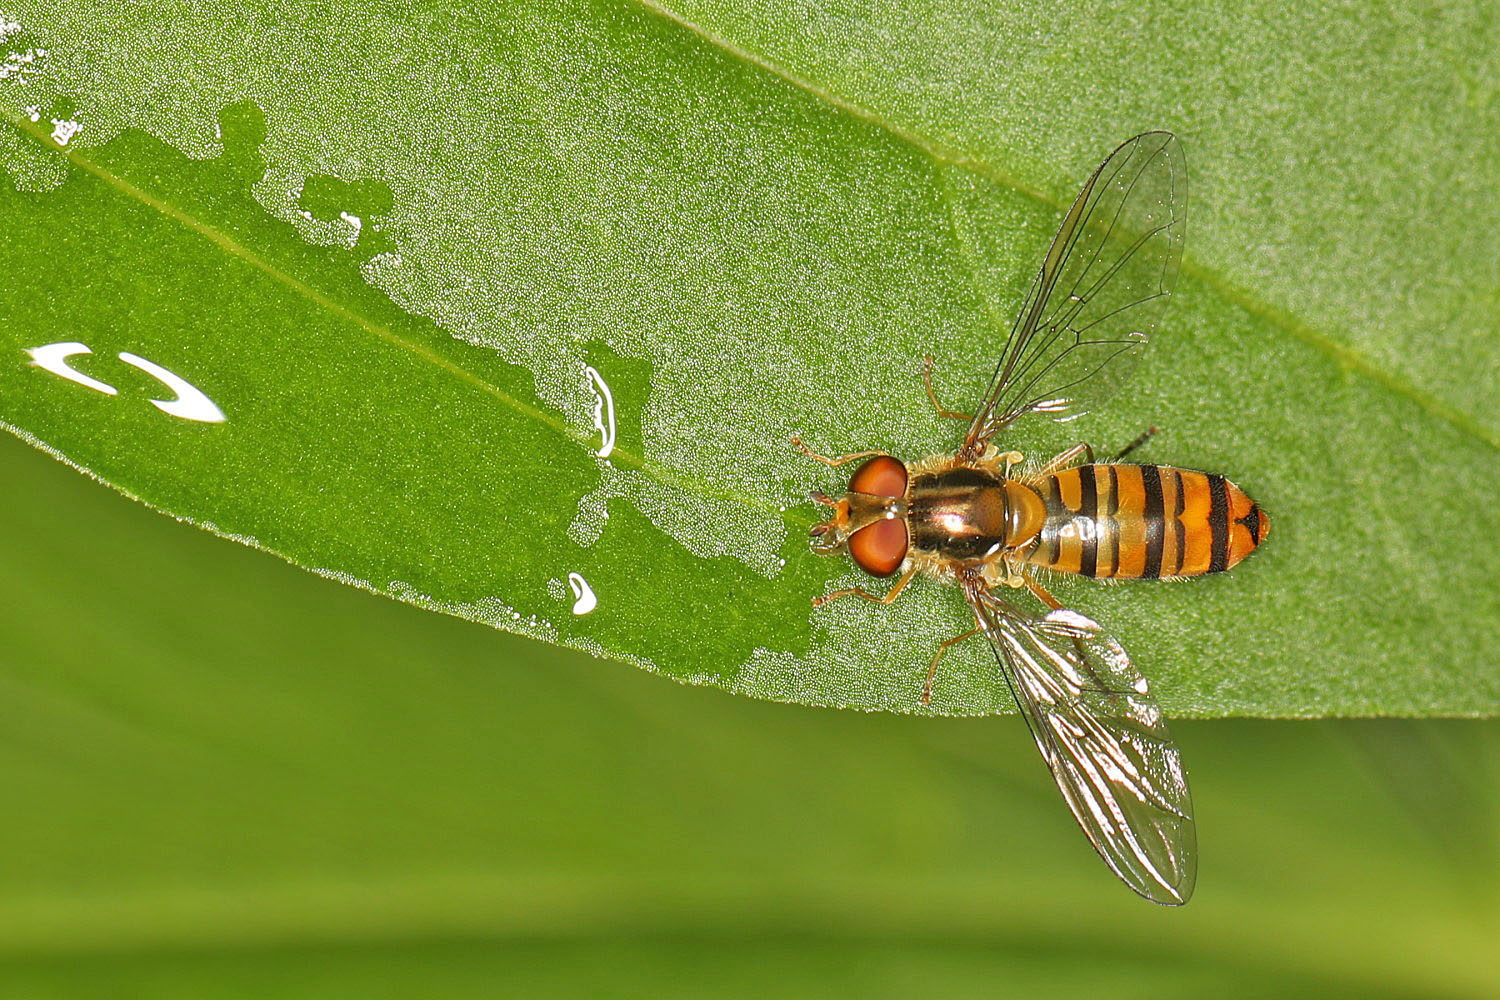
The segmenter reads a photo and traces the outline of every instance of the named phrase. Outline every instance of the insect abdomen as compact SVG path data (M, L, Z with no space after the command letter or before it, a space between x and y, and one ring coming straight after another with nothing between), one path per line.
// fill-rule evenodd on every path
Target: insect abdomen
M1269 532L1269 518L1245 493L1222 476L1164 466L1115 464L1079 466L1056 473L1031 484L1042 496L1048 515L1036 545L1026 557L1029 562L1046 568L1098 578L1174 578L1228 570L1253 551Z

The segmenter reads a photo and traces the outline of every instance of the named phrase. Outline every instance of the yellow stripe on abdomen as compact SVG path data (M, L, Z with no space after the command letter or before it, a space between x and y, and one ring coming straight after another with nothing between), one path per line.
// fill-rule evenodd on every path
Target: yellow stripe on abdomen
M1255 548L1268 532L1268 518L1249 497L1222 476L1164 466L1111 464L1086 465L1064 470L1031 484L1043 498L1047 518L1027 561L1053 570L1099 578L1170 578L1227 570Z

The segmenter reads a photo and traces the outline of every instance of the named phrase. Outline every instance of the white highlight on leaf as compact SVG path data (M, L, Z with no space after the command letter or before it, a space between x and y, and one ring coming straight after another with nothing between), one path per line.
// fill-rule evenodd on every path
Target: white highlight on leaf
M613 395L608 385L598 371L593 366L585 365L585 372L590 380L595 399L593 410L593 419L596 429L601 433L601 446L595 453L598 458L606 458L613 452L616 436L616 427Z
M425 609L455 616L532 638L554 643L563 641L553 623L535 614L523 614L497 596L487 596L471 602L454 602L438 600L403 581L393 580L382 588L343 572L313 569L318 573ZM571 644L585 649L592 644L580 642ZM588 647L589 652L599 655L602 651Z
M184 379L163 367L129 352L122 352L118 355L120 360L141 370L161 382L176 394L177 398L169 400L148 400L164 413L191 421L210 423L225 422L227 418L219 407L206 394Z
M292 224L305 241L317 246L337 246L350 249L356 246L364 224L363 218L342 209L336 217L320 218L300 204L307 180L307 172L270 164L263 176L253 184L252 192L258 201L275 216Z
M51 119L51 123L54 127L51 138L60 145L67 145L73 136L83 129L83 124L77 120L57 119Z
M77 342L61 342L25 350L33 358L31 363L37 367L80 385L108 395L116 395L118 390L114 387L80 372L68 365L66 359L72 356L92 354L92 350L87 345Z
M12 50L5 53L0 62L0 80L13 80L21 85L31 82L28 74L34 75L43 68L38 60L45 60L47 49L29 48L23 51ZM11 16L0 14L0 44L5 44L24 30L23 25ZM32 113L32 108L25 109L32 121L37 121L41 115Z
M573 615L585 615L593 611L597 606L597 598L591 587L581 575L571 571L568 575L568 582L576 599L572 608Z
M612 498L629 498L631 494L628 489L629 477L627 473L606 462L602 466L600 483L597 488L580 498L577 512L568 529L568 537L578 545L587 547L599 540L610 517L609 503Z
M177 395L171 400L148 400L166 414L193 421L213 423L224 422L226 418L223 412L206 394L184 379L162 366L129 352L120 352L119 359L155 378ZM90 389L112 396L119 393L114 386L93 378L71 367L65 360L71 356L93 354L91 348L80 342L60 342L26 350L35 366Z
M600 486L580 499L577 514L568 529L569 537L578 544L588 547L598 540L609 517L609 500L615 497L634 497L632 485L638 480L606 461L601 466ZM591 411L594 426L600 435L600 446L594 454L601 459L607 459L614 449L617 435L615 407L612 391L600 373L593 366L585 364L584 371L594 398Z

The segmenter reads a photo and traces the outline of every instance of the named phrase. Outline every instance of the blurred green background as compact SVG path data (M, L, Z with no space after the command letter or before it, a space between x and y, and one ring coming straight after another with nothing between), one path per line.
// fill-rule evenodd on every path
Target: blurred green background
M1157 909L1118 885L1073 827L1018 718L936 720L818 710L737 699L416 610L334 584L147 511L8 436L0 434L0 796L0 997L792 996L1238 996L1491 997L1500 995L1500 725L1492 721L1177 722L1193 774L1203 852L1198 895L1183 911Z

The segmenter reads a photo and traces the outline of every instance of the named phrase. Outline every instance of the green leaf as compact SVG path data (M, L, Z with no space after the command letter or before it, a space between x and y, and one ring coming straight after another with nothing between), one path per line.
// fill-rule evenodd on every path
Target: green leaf
M1181 134L1193 174L1187 262L1164 330L1136 381L1103 412L1062 428L1039 420L1015 430L1014 447L1043 456L1085 436L1107 450L1157 423L1149 460L1226 473L1265 505L1276 527L1264 550L1228 576L1171 586L1059 583L1059 595L1121 638L1175 715L1468 714L1500 711L1500 521L1487 513L1500 484L1500 346L1495 342L1498 122L1496 20L1480 5L1409 24L1401 10L1149 13L1046 6L796 11L774 6L539 5L393 13L305 5L276 19L207 4L114 13L54 1L19 5L7 35L0 239L8 275L0 299L0 423L150 505L332 576L403 600L762 698L912 711L934 643L963 629L966 612L951 588L924 585L890 609L807 603L859 574L806 552L806 490L838 483L785 446L795 432L827 452L879 447L910 457L952 449L956 439L921 396L918 359L931 350L950 406L980 393L1003 325L1081 179L1119 139L1153 126ZM986 651L969 645L945 662L932 712L977 714L1009 704ZM203 424L161 412L162 384L121 353L161 366L205 392L227 419ZM119 392L110 396L27 364L26 349L75 341L91 348L70 361ZM611 389L618 426L613 454L600 460L591 367ZM591 614L572 615L575 572L599 598Z

